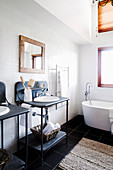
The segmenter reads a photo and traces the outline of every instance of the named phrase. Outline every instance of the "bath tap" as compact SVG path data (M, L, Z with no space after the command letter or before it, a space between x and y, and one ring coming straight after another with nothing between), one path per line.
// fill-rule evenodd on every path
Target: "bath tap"
M91 84L92 83L88 82L87 81L86 86L85 99L86 102L88 98L88 95L90 95L90 90ZM89 98L90 100L90 97Z

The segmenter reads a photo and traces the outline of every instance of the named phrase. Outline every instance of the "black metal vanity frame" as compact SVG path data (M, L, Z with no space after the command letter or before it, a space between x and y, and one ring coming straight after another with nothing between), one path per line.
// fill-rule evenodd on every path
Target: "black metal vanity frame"
M26 149L26 158L25 165L27 170L27 161L28 157L27 159L28 154L27 143L28 139L27 141L28 129L28 124L27 120L28 118L28 114L29 110L25 108L18 106L12 105L8 105L8 106L10 110L11 111L7 112L9 113L2 116L0 116L1 126L1 148L4 149L4 142L3 138L4 140L3 127L3 121L10 118L15 117L17 117L17 149L19 152L19 115L25 114L26 116L25 115L26 119L26 124L25 122L26 126L25 124L26 128L25 133Z
M66 137L66 143L68 139L68 102L69 98L60 97L60 99L58 101L45 103L33 102L23 102L30 105L33 107L36 107L41 108L41 164L43 164L43 110L45 107L46 113L46 118L48 115L48 108L54 105L59 103L66 102L66 134L62 134L64 135L56 142L54 143L56 144L50 144L50 146L48 146L46 150L47 150L54 146L55 145L64 138ZM28 145L28 142L27 143Z
M15 102L18 104L25 103L31 105L32 107L36 107L41 108L41 145L37 147L30 146L37 150L41 152L41 165L43 165L43 151L47 151L48 150L59 142L63 139L66 138L66 143L68 140L68 104L69 98L61 97L60 96L58 101L50 102L34 102L36 101L26 102L22 101L23 97L23 93L22 91L23 87L21 83L22 82L17 82L15 86ZM44 117L43 113L43 109L45 109L46 112L45 117L46 119L48 116L48 108L52 106L58 104L64 102L66 102L66 134L65 132L59 132L59 137L55 142L55 139L51 139L52 143L51 142L49 146L47 142L47 147L46 144L43 144L43 117ZM20 139L20 142L24 143L25 144L26 144L26 149L29 145L29 141L28 143L29 139L27 138L30 138L32 134L30 136L26 137L27 143L25 140L25 138ZM36 91L41 89L40 88L40 87L36 89L35 87L37 82L35 82L34 88L32 90L32 95L35 96ZM27 118L26 116L26 120L27 122ZM27 136L27 132L26 130L26 134ZM43 146L45 146L45 150L44 148ZM27 150L27 152L26 155L28 152ZM34 91L35 89L35 93ZM60 134L61 133L61 137ZM27 82L26 83L27 85ZM26 127L27 129L27 126Z
M15 117L17 117L17 148L19 151L19 115L25 114L26 116L26 130L25 139L27 144L27 137L28 131L27 133L28 128L27 124L29 123L27 122L29 109L24 108L19 106L13 105L8 102L6 98L6 93L5 95L6 91L5 84L2 82L0 82L0 106L1 104L1 107L3 102L7 102L7 105L5 106L9 107L10 111L8 113L1 116L0 115L1 127L1 148L4 149L4 140L3 125L4 127L3 121L10 118ZM26 156L25 167L27 170L27 154L28 156L27 151L28 153L27 145L26 146Z

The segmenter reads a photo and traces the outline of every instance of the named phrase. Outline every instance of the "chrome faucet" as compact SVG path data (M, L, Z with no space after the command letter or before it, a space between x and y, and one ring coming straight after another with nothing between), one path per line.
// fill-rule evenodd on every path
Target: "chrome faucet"
M42 88L40 94L39 92L38 97L45 96L47 91L49 90L46 88Z
M88 99L88 95L90 95L90 90L91 84L92 83L88 82L87 81L86 86L85 99L86 102Z

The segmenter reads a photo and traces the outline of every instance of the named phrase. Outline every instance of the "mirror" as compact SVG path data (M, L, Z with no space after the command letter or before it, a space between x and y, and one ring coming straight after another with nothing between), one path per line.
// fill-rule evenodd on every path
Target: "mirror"
M32 39L28 38L24 36L20 35L19 38L19 72L34 73L44 73L45 71L45 44Z

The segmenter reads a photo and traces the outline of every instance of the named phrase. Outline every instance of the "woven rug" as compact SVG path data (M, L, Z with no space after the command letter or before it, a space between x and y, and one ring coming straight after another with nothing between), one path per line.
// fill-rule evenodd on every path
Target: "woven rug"
M70 151L70 153L69 154L65 156L65 157L62 161L59 166L60 169L67 170L113 170L113 147L105 144L84 138Z

